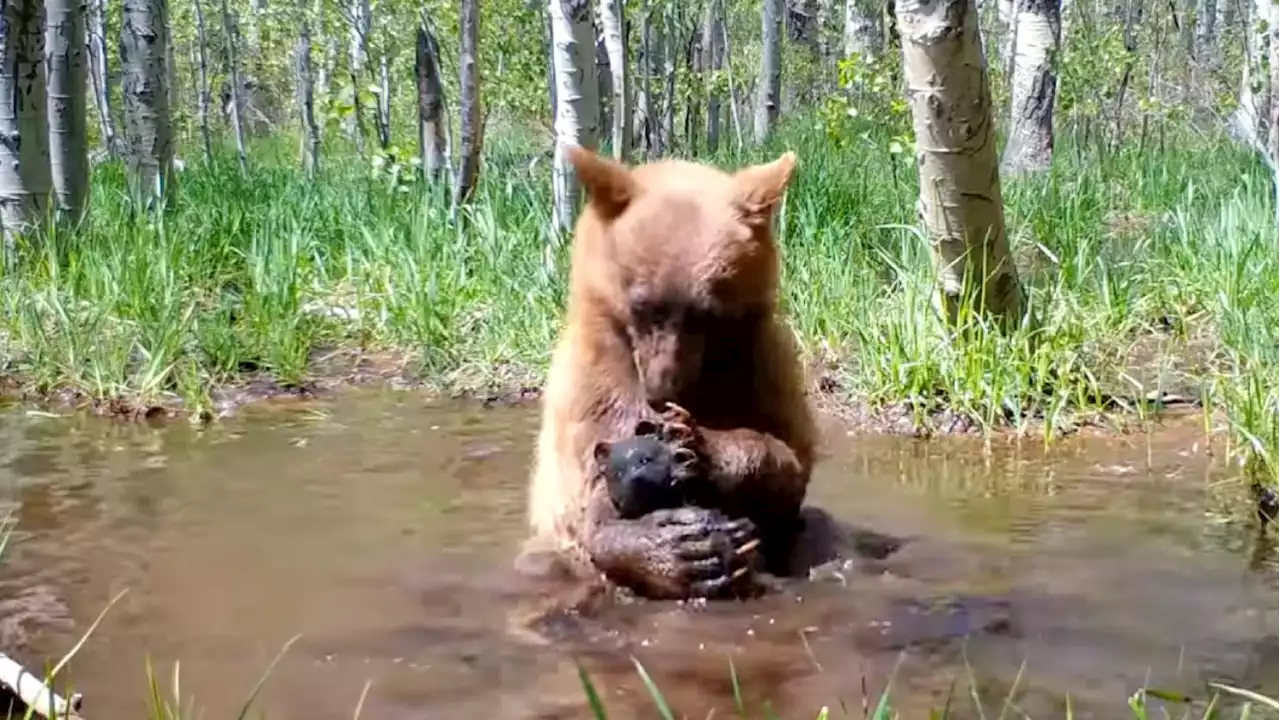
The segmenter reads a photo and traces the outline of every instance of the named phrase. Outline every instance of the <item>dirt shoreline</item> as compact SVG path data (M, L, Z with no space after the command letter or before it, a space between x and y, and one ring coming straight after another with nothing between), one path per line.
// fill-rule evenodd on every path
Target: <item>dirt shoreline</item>
M458 371L450 377L429 378L408 369L409 361L401 354L373 354L350 350L330 350L315 359L306 378L296 383L282 382L265 372L247 371L211 391L211 407L192 410L176 392L150 398L126 395L98 397L72 387L38 390L19 375L0 375L0 401L51 411L78 411L115 420L161 422L183 417L202 424L235 414L241 408L256 404L305 402L339 393L345 389L371 386L423 393L432 398L475 401L484 406L536 406L542 397L541 376L529 368L499 367ZM835 417L853 434L886 434L922 437L984 434L983 425L968 414L948 407L943 397L918 410L907 400L876 403L852 395L839 379L838 362L810 363L810 396L817 411ZM1154 399L1164 406L1142 418L1131 407L1135 399L1109 398L1107 410L1070 411L1059 418L1052 435L1060 437L1086 431L1107 434L1126 434L1158 424L1161 419L1203 412L1198 399L1169 394ZM1040 436L1044 431L1044 417L1024 414L1019 428L1014 412L1004 411L986 430L992 437Z

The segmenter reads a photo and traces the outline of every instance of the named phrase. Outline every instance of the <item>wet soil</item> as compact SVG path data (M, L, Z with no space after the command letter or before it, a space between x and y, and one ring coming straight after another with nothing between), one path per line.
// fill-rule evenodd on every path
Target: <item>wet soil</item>
M16 528L0 567L0 648L36 669L70 649L116 593L124 592L68 669L94 717L137 717L146 712L146 660L167 693L179 662L182 698L212 718L235 715L281 646L298 636L273 670L259 701L272 718L350 718L363 693L363 718L590 717L577 668L585 668L613 719L657 716L632 658L643 665L679 716L733 715L737 693L755 718L766 702L784 718L814 717L821 707L873 705L890 678L904 718L951 700L953 717L975 717L970 688L997 714L1006 697L1031 717L1060 716L1068 694L1075 717L1120 718L1130 693L1146 684L1204 698L1204 682L1216 679L1276 695L1277 600L1274 537L1258 539L1248 525L1219 514L1218 488L1233 484L1240 469L1206 453L1199 422L1170 423L1155 435L1069 438L1045 452L1039 444L985 444L976 438L862 437L830 421L809 501L845 523L906 540L885 561L833 568L761 600L705 604L623 603L531 633L520 623L545 600L511 571L523 531L525 485L537 414L527 406L427 400L417 393L365 388L284 405L258 403L219 423L107 423L75 412L59 415L19 410L0 415L0 513L11 512Z
M542 377L534 368L517 365L462 369L446 377L424 376L405 354L393 351L373 352L338 347L315 350L305 378L287 383L256 367L246 367L213 389L208 407L190 407L176 392L147 397L124 395L101 397L70 387L42 389L31 386L18 375L0 373L0 399L54 410L77 409L116 419L153 422L186 417L202 423L229 416L248 404L293 404L361 386L426 391L441 399L478 401L487 406L531 406L540 400ZM810 395L816 407L864 433L922 436L991 434L1042 436L1047 421L1042 411L1007 407L983 424L969 414L955 409L944 395L916 400L874 401L851 392L840 379L846 369L831 351L820 349L809 359ZM1148 428L1162 417L1202 413L1202 403L1194 388L1181 376L1171 379L1164 371L1152 370L1152 358L1142 358L1129 370L1152 387L1164 388L1137 394L1118 392L1092 399L1096 407L1089 409L1063 407L1051 422L1051 433L1058 438L1084 429L1115 433Z

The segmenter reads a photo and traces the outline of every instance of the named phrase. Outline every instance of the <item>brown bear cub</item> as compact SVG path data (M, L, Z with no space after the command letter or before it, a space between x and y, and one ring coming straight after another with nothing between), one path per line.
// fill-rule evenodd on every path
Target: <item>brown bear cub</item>
M630 169L582 148L566 149L588 199L575 228L566 322L552 357L529 496L530 539L525 554L557 554L580 573L598 573L649 598L714 597L734 593L759 558L769 573L788 575L791 551L800 528L800 508L810 479L816 434L794 338L777 310L779 258L770 223L795 167L792 154L730 174L705 165L671 159ZM611 497L606 466L617 442L627 442L639 427L653 457L665 458L675 476L696 471L701 477L680 491L698 490L698 501L658 499L675 507L660 507L635 517ZM637 497L639 511L649 501Z

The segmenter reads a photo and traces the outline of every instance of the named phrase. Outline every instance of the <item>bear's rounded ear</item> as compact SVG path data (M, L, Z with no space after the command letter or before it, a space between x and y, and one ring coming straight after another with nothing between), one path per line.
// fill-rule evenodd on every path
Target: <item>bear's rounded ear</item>
M737 172L733 177L736 188L736 201L746 220L751 223L767 222L784 193L793 174L797 161L795 153L788 151L772 162L750 166Z
M629 170L622 164L576 145L565 145L564 150L567 159L573 165L580 183L587 193L588 201L605 220L612 220L622 213L635 196L635 184Z

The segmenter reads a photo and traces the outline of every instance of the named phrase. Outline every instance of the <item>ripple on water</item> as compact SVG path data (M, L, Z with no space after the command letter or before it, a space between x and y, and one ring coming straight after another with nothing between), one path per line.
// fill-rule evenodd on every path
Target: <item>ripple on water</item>
M614 718L653 717L652 705L630 658L640 659L676 709L692 717L733 713L732 661L743 700L754 708L767 701L784 717L812 716L822 706L873 704L891 676L904 717L942 704L951 685L964 718L970 683L997 707L1019 675L1018 707L1034 716L1060 707L1069 692L1076 717L1115 717L1147 674L1164 687L1213 677L1276 693L1276 582L1273 565L1255 563L1247 530L1206 520L1209 485L1230 478L1230 470L1189 449L1197 438L1176 428L1151 438L1074 439L1047 453L1031 445L982 452L970 439L853 438L831 431L810 500L854 525L910 539L895 555L758 601L685 607L664 603L625 604L559 625L557 641L543 645L511 633L509 623L523 605L537 600L508 571L523 534L524 490L537 419L535 410L424 403L411 394L360 391L293 410L253 410L206 428L118 425L89 418L0 415L0 507L12 508L17 525L0 580L0 644L33 667L68 650L117 591L128 589L70 668L94 715L119 718L144 712L144 657L149 653L163 679L181 659L182 687L212 717L237 711L262 670L291 636L303 635L275 670L264 699L273 717L349 717L368 679L367 717L588 717L576 663L588 670Z

